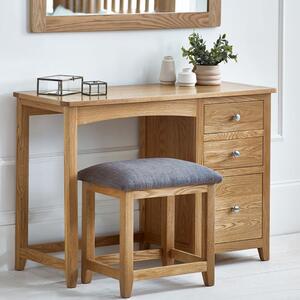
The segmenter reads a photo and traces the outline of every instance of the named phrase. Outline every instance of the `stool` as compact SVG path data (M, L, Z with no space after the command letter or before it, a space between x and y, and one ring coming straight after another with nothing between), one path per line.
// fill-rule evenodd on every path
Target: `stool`
M83 182L82 203L82 283L91 283L93 271L119 280L121 297L126 298L131 297L133 281L142 280L189 273L202 272L205 285L210 286L214 285L215 253L214 249L215 193L215 184L222 181L222 177L212 170L194 163L180 160L165 158L153 158L149 159L143 159L105 163L88 168L79 172L78 177ZM175 195L206 194L207 201L203 219L205 225L204 234L200 234L202 228L198 221L195 230L199 233L198 239L202 239L202 243L204 251L204 257L175 249ZM120 199L120 253L95 257L95 193L99 193ZM164 197L161 203L161 249L155 249L139 251L134 251L134 200ZM163 266L154 268L134 270L134 262L161 259ZM183 262L183 264L174 264L174 261ZM114 266L119 264L119 268Z

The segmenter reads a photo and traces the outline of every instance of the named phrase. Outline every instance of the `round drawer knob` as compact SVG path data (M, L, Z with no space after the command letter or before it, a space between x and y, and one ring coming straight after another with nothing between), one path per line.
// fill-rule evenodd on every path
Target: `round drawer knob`
M232 152L232 157L235 158L239 158L241 155L240 151L236 150Z
M234 114L234 117L233 115L232 120L237 121L235 122L239 122L241 119L241 115L237 113L238 114Z
M236 205L232 207L231 210L232 213L240 213L240 209L241 210L239 206L237 205Z

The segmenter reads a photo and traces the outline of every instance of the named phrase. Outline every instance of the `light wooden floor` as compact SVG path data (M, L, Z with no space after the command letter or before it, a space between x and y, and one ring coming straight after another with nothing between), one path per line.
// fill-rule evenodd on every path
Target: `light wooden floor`
M272 237L272 258L270 262L259 262L256 250L252 250L217 256L216 286L211 288L204 288L200 274L195 274L134 283L133 299L144 299L175 300L179 299L190 300L228 299L233 300L256 299L289 300L300 299L300 234ZM96 276L92 284L88 285L79 284L77 288L71 290L65 288L63 274L58 271L46 268L32 268L22 272L0 272L0 300L23 300L74 299L82 299L101 300L118 299L119 293L118 282L112 279Z

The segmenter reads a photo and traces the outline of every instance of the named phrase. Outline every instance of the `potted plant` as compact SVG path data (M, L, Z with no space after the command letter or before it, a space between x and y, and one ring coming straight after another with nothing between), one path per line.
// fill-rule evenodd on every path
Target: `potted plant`
M221 85L221 74L219 64L223 62L227 63L230 59L231 60L237 61L237 55L233 53L233 46L229 44L228 40L226 38L226 34L220 35L214 45L211 49L207 49L206 43L201 36L197 33L192 33L189 37L190 48L186 49L182 46L183 57L186 57L189 61L194 67L194 71L197 76L197 85Z

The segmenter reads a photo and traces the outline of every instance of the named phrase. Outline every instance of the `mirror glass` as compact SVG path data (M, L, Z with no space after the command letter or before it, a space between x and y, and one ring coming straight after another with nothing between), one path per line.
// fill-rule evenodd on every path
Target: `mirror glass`
M153 13L159 13L174 12L179 13L208 12L208 0L47 0L47 16L63 16L76 15L97 14L101 15L124 14Z

